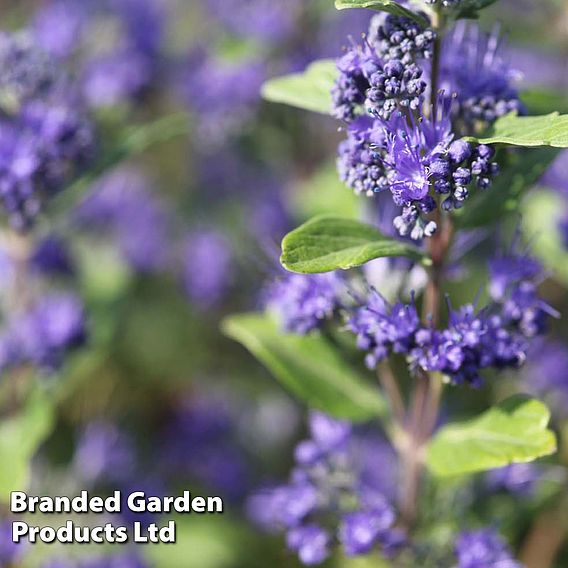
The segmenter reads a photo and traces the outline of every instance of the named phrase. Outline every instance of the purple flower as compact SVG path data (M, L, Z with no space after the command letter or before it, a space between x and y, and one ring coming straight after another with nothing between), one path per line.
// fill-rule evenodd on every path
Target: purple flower
M73 294L55 293L41 299L27 312L17 316L9 322L0 339L0 363L3 369L27 363L35 365L45 372L52 372L57 370L63 365L65 357L69 352L83 345L86 340L85 314L81 302Z
M0 566L10 566L16 563L25 551L25 544L17 543L12 542L12 520L2 520L0 523Z
M162 434L163 446L162 461L165 465L167 475L173 474L195 480L234 501L241 499L249 488L251 472L249 463L235 431L238 424L236 414L237 410L230 405L225 394L223 398L209 395L187 398L175 409L167 423Z
M31 37L25 33L13 34L2 32L0 36L0 63L2 71L0 75L0 89L3 94L3 105L8 105L11 112L15 111L23 104L35 99L43 99L49 96L67 79L57 67L52 59L36 45Z
M289 548L297 553L302 563L309 566L320 564L329 556L330 536L324 529L315 524L309 524L294 529L288 533L287 543Z
M370 511L359 511L347 514L343 517L341 525L339 529L339 538L344 547L345 553L349 556L355 556L369 553L380 538L380 535L392 526L395 516L391 507L386 502L384 507L380 509L376 508Z
M306 334L322 326L326 320L332 318L341 304L340 295L342 291L342 279L335 273L308 275L290 274L272 284L266 292L267 304L268 308L275 311L284 330L302 335Z
M458 568L488 568L491 566L502 568L522 568L521 564L517 563L512 557L509 548L502 538L492 529L481 529L476 531L464 532L458 538L455 545L455 551L458 561Z
M341 180L357 194L362 194L370 197L389 187L389 180L387 176L386 164L380 150L386 143L385 131L381 123L375 123L368 117L361 117L351 123L347 129L347 139L339 143L338 152L337 167Z
M258 59L241 60L237 62L224 60L207 54L206 50L197 50L191 53L187 64L180 74L179 92L183 100L195 115L201 147L205 145L216 148L236 134L242 132L255 112L260 99L260 88L266 77L265 65Z
M376 290L372 290L363 306L356 309L348 324L351 331L357 335L357 347L369 352L366 358L366 365L372 369L376 367L377 363L385 358L391 349L398 353L407 353L414 340L414 335L420 324L419 318L414 303L407 305L400 303L391 306Z
M96 421L88 424L81 433L77 442L74 459L74 465L75 469L84 481L91 484L96 484L102 481L123 481L131 476L135 472L136 458L133 443L129 436L112 423L101 421Z
M310 415L310 438L299 443L296 449L296 467L292 470L288 484L268 489L253 495L249 501L248 512L258 524L270 530L283 529L287 530L288 547L298 552L303 563L313 556L308 555L309 549L302 553L302 534L311 534L313 525L322 521L328 529L325 541L330 544L335 534L349 555L365 554L376 544L386 554L395 554L405 541L393 528L395 521L395 512L383 494L382 489L392 492L393 488L382 476L393 472L392 464L394 452L385 448L385 442L376 436L356 434L348 423L315 412ZM389 476L388 482L392 482L397 478Z
M488 266L490 279L489 291L492 298L496 301L502 301L511 290L519 281L526 280L533 280L540 277L543 271L541 263L535 258L526 252L517 252L515 243L509 252L499 253L489 260Z
M312 411L309 418L310 432L311 436L316 445L323 451L326 452L337 450L345 446L351 435L351 425L348 421L343 421L332 418L325 414L317 411Z
M436 34L431 28L425 28L413 20L389 14L378 14L372 18L369 30L368 40L375 48L383 61L395 60L404 63L410 63L417 60L430 59L432 55L433 45Z
M30 261L32 268L42 275L47 276L72 276L75 272L75 265L69 249L65 241L59 237L51 235L42 239L36 246Z
M337 118L348 122L354 120L364 107L374 117L388 120L396 109L407 108L414 110L419 108L427 83L422 79L423 71L417 62L431 56L432 46L435 35L431 29L424 30L417 24L409 19L388 14L376 16L371 20L368 38L363 46L353 45L351 49L337 61L339 75L332 90L333 110L332 114Z
M518 463L489 471L485 477L485 481L488 487L493 491L503 491L522 496L532 494L539 479L539 473L534 464L528 463Z
M42 6L35 16L33 24L33 34L39 46L48 53L60 59L64 59L70 56L76 49L83 29L87 20L87 12L84 6L75 0L55 0Z
M200 309L205 310L219 304L225 296L232 281L234 270L234 262L232 249L229 241L224 235L214 229L198 229L187 235L185 242L182 261L183 265L183 272L182 276L185 291L189 299Z
M147 180L139 170L124 168L111 172L98 181L89 194L75 211L75 221L80 228L88 230L105 237L112 237L117 241L117 245L127 263L135 270L141 272L151 272L161 270L167 262L169 239L169 214L163 202L153 195Z
M244 38L254 38L268 44L284 42L294 33L301 7L299 0L289 0L285 5L276 3L271 0L204 0L207 10L222 25L230 32Z
M449 94L456 93L459 117L471 124L480 121L491 123L499 117L513 111L523 113L525 109L513 84L516 75L509 63L500 53L500 39L497 32L490 35L484 34L477 26L460 23L448 37L443 51L442 68L442 88Z
M86 66L83 78L83 90L85 98L92 107L107 107L116 105L122 102L138 98L150 84L154 74L153 63L145 54L132 50L123 50L108 54L92 60Z
M63 72L25 36L1 34L0 39L0 61L4 63L4 71L0 77L0 87L5 105L3 118L0 122L0 199L13 227L20 231L30 228L46 200L63 189L94 155L94 138L93 127L85 112L72 84Z

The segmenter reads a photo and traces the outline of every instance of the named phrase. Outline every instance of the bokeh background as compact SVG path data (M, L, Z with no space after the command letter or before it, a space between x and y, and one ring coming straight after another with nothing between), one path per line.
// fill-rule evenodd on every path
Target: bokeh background
M279 241L287 231L314 214L332 212L359 218L366 206L339 182L335 169L338 124L330 118L263 102L259 90L266 78L301 70L313 59L340 56L350 34L358 39L372 16L367 11L335 11L331 0L19 0L0 2L1 28L8 34L23 33L71 75L96 126L96 157L50 204L29 238L19 239L6 226L0 245L0 298L5 323L23 293L38 295L54 290L73 291L85 304L88 343L70 354L57 372L30 378L31 371L3 373L0 383L2 417L9 418L25 399L35 379L54 404L48 420L40 411L29 420L47 420L45 440L25 465L31 494L74 494L83 489L103 494L116 488L166 496L184 489L225 497L227 511L223 516L189 515L178 519L177 545L127 548L51 545L11 548L0 527L0 567L88 566L152 566L167 568L292 568L298 561L286 551L282 537L264 530L252 498L260 488L285 480L293 462L294 445L305 436L307 414L242 347L223 336L219 325L225 315L263 309L265 284L279 278ZM432 512L432 538L443 541L455 527L457 506L463 518L485 518L499 524L526 560L554 548L558 567L568 566L567 517L568 474L568 447L556 458L508 484L490 486L480 477L467 487L451 488L437 500L440 509ZM561 0L502 0L484 13L480 25L488 30L499 25L527 104L537 113L568 109L568 6ZM568 235L563 235L562 214L568 211L568 156L563 155L527 198L524 216L535 250L552 273L543 288L547 300L564 314L568 303ZM505 392L528 389L551 401L557 430L565 429L568 412L568 335L562 319L519 379L491 379L481 391L449 393L446 415L474 412ZM468 259L468 285L454 284L454 303L469 301L483 281L482 258L496 244L480 234ZM385 492L397 490L396 463L378 430L375 469L384 478ZM15 453L13 466L2 453L1 469L16 467L17 447L24 447L34 426L0 432ZM328 566L381 566L377 558L355 561L336 556ZM27 255L23 285L14 254L23 247ZM0 509L5 528L10 519L5 504ZM0 77L10 69L1 64Z

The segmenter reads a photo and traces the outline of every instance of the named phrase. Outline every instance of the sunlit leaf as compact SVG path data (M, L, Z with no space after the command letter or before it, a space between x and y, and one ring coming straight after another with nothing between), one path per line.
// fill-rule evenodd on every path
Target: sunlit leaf
M547 428L551 413L542 402L523 395L516 395L491 408L476 418L462 423L449 424L440 429L427 448L427 464L432 473L439 477L453 476L483 471L501 467L512 463L529 462L543 456L550 455L556 451L556 438L553 432Z
M422 251L412 245L386 237L373 227L355 220L329 216L319 216L305 223L284 237L282 244L281 264L289 271L301 273L319 273L356 267L376 258L401 256L424 261L426 257Z

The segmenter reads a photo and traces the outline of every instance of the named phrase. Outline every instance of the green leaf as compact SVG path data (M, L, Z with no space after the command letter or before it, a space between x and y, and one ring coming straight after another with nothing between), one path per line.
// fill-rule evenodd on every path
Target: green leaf
M332 106L331 92L337 75L336 65L334 60L329 59L316 61L308 66L304 72L287 75L269 80L263 85L261 93L266 100L324 114L330 114Z
M282 242L281 264L288 270L299 273L319 273L342 269L346 270L366 263L371 260L382 257L404 256L417 260L427 261L424 253L412 245L386 237L373 227L355 220L330 216L319 216L307 222L285 236Z
M516 153L497 158L502 170L495 179L492 186L485 191L477 190L463 209L456 212L456 222L460 228L466 229L487 226L501 221L505 215L519 211L521 200L525 192L534 186L547 168L556 158L561 151L555 148L543 147L541 148L529 149Z
M373 388L366 380L348 364L330 341L320 334L314 333L304 336L282 332L270 316L258 314L238 314L225 319L222 325L223 333L244 345L256 358L266 365L287 390L309 406L320 410L337 417L357 421L362 421L386 414L386 405L377 388Z
M0 501L5 502L9 501L10 492L18 490L22 491L26 490L29 480L30 462L40 445L50 433L54 424L54 413L51 403L44 393L37 390L32 392L27 401L17 414L5 418L0 421L0 470Z
M522 203L523 229L527 237L532 243L531 250L538 257L557 280L568 286L568 252L565 246L559 225L560 221L566 217L568 209L565 199L552 190L540 189L530 194Z
M423 16L404 7L397 0L335 0L335 7L339 10L355 8L363 8L387 12L394 15L409 18L414 20L423 26L427 26L428 22Z
M482 137L472 139L484 144L504 144L527 147L550 146L560 148L568 148L568 115L556 112L547 115L535 116L518 116L514 114L509 114L497 120Z
M446 425L437 433L427 448L427 464L432 473L439 477L447 477L473 473L501 467L513 463L528 462L555 452L557 447L555 434L547 428L551 413L543 403L524 395L516 395L493 407L476 418L463 423Z

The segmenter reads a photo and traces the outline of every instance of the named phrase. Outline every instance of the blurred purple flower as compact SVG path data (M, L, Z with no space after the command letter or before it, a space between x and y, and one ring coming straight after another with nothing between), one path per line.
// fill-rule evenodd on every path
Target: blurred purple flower
M88 2L82 3L75 0L56 0L43 4L34 17L33 26L34 37L42 49L54 56L63 59L69 57L77 48L82 32L87 20L87 11L84 5Z
M260 102L260 88L266 76L265 65L256 59L235 62L227 61L207 54L205 50L200 49L193 51L179 77L179 88L180 94L190 110L194 112L197 123L200 146L207 145L213 147L218 147L232 136L240 132L249 122Z
M455 552L458 559L458 568L487 568L491 567L508 568L522 568L521 564L518 563L512 558L511 553L505 541L501 538L497 532L489 528L479 530L461 533L456 542L455 547Z
M0 339L0 365L3 369L28 363L35 365L41 370L49 373L57 370L63 365L65 357L72 350L83 345L86 341L86 326L84 309L79 299L70 293L54 293L40 299L27 313L17 315L9 322Z
M310 415L310 437L297 445L295 453L296 465L290 475L290 483L260 490L249 498L247 512L252 520L267 531L286 530L288 547L297 552L303 563L318 564L325 560L334 533L348 555L362 555L379 546L384 554L395 555L404 544L405 538L394 526L396 513L380 490L385 487L384 476L394 473L391 465L394 452L383 451L384 440L370 433L363 435L354 431L349 423L313 411ZM314 528L321 519L329 532L322 533ZM396 479L395 475L389 477L391 488Z
M109 422L100 420L89 423L81 433L76 445L75 455L73 460L74 468L83 480L91 485L107 481L117 482L126 480L135 473L136 463L136 456L133 443L129 436L115 425Z
M92 59L86 66L83 78L83 87L86 100L94 107L104 107L113 106L125 101L137 98L150 83L153 76L152 62L143 54L130 50L122 50L110 54L106 54L96 59Z
M203 0L207 11L223 26L230 32L247 39L253 38L269 44L280 43L286 40L295 32L301 7L301 0L288 0L284 3L279 3L272 0Z
M182 261L182 276L184 288L188 297L198 309L206 310L220 303L226 294L232 281L234 270L233 254L231 245L228 239L221 233L212 228L206 229L196 229L186 236Z
M30 260L31 267L43 276L73 276L75 273L75 264L66 242L60 237L53 235L49 235L38 242Z
M4 567L4 566L8 567L16 564L24 552L26 547L25 544L17 544L12 541L12 520L0 520L0 566Z
M164 429L162 439L162 462L166 469L167 474L183 479L187 478L196 480L212 491L219 492L227 498L234 501L240 500L249 488L251 474L249 464L235 431L236 419L227 398L208 395L188 398L176 409Z
M491 491L505 491L516 495L523 496L532 494L539 479L539 472L533 463L518 463L489 471L485 477L486 484Z
M288 548L298 553L298 555L303 564L310 566L320 564L329 556L330 552L331 537L327 531L321 527L315 524L308 524L291 530L288 534L287 539Z
M472 124L476 121L491 123L499 117L511 112L525 113L525 108L519 97L515 83L520 74L513 69L501 45L502 41L497 30L488 36L478 26L460 22L447 37L442 64L442 79L441 86L448 95L456 94L460 117L468 123Z
M164 204L154 196L145 178L139 170L122 168L109 173L98 182L86 198L75 211L75 219L79 228L85 228L106 237L110 234L116 241L118 247L127 263L135 270L141 272L152 272L162 269L167 261L169 242L169 214Z

